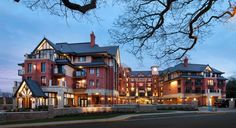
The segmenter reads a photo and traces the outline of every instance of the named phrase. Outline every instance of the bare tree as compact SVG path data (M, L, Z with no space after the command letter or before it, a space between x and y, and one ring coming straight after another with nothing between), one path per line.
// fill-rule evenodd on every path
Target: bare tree
M21 2L27 6L29 8L33 10L36 9L40 8L41 9L45 9L51 13L49 14L53 14L54 15L68 17L68 15L72 15L75 19L77 15L75 14L84 14L93 9L97 8L97 0L77 0L79 1L71 0L13 0L16 2ZM74 2L71 2L72 1Z
M235 2L224 0L130 0L122 0L126 2L126 12L120 16L115 24L115 28L110 31L113 39L116 43L129 46L129 51L135 55L139 58L143 58L143 54L148 54L156 59L160 59L164 61L173 61L180 60L189 50L193 49L197 42L205 38L210 30L214 25L219 23L226 22L229 18L234 16L236 11L235 6Z
M123 15L120 16L115 24L115 28L110 31L115 43L122 45L126 45L129 47L129 51L141 59L144 53L149 55L157 59L161 59L164 61L169 60L173 60L173 61L181 59L189 50L193 49L197 42L203 41L209 34L211 28L215 25L226 22L230 18L234 16L236 12L235 4L236 0L163 0L118 0L118 2L124 2L119 6L125 6L126 10ZM103 0L14 0L14 1L23 3L33 10L38 8L47 10L52 14L67 17L69 13L76 19L78 13L81 14L85 14L89 11L97 8L98 2L103 3Z

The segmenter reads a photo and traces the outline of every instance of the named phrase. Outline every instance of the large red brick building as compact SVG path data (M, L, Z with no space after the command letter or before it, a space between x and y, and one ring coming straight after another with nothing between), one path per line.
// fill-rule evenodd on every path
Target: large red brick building
M198 101L199 105L213 105L216 99L225 98L226 98L226 79L221 75L224 74L224 73L214 68L209 65L199 64L192 64L188 62L188 58L186 56L183 63L178 64L173 67L168 68L160 72L160 79L159 90L162 90L162 94L159 98L159 102L162 103L173 104L190 103L193 101Z
M17 87L15 87L15 93L16 101L15 105L18 107L33 108L40 105L52 105L61 108L68 106L79 106L83 107L90 106L99 106L117 103L118 97L118 69L120 66L119 46L113 46L101 47L95 44L95 37L94 33L91 33L90 38L90 42L78 43L57 43L55 44L45 38L38 45L31 53L25 56L25 61L19 65L23 68L18 72L22 77L22 83Z
M160 71L157 66L152 66L150 70L144 71L132 71L132 69L121 65L120 62L119 46L111 46L101 47L95 43L95 37L94 33L91 33L89 42L77 43L53 43L45 38L41 41L31 53L25 55L25 61L18 65L23 68L18 71L20 76L22 76L22 82L14 86L14 106L20 108L34 108L43 105L52 105L59 108L68 107L107 106L105 105L120 104L132 104L136 103L141 104L152 104L156 103L175 104L191 103L193 101L198 101L200 105L212 105L217 98L225 98L226 79L222 76L223 72L217 70L208 65L196 64L189 64L187 58L185 58L184 62L164 70Z

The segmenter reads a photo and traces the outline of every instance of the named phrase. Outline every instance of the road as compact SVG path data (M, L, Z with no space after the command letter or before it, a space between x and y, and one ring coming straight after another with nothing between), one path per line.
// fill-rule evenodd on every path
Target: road
M236 113L216 113L208 114L210 113L206 114L184 114L168 115L148 116L134 117L126 120L113 122L96 123L84 124L72 124L53 126L43 126L43 128L236 128Z

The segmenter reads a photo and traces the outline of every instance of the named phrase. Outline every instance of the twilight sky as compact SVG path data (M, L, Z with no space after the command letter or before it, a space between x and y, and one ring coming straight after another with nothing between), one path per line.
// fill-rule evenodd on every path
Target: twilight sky
M63 18L47 14L49 12L38 10L32 11L25 7L24 5L13 2L13 0L5 0L0 2L0 74L0 90L12 92L13 82L20 79L17 74L17 70L21 68L16 64L23 62L25 53L30 53L45 36L54 43L63 42L67 42L71 43L89 41L91 31L94 31L96 38L96 43L102 46L109 45L111 41L108 31L112 26L113 21L121 14L122 7L115 7L108 4L101 8L93 12L102 19L98 21L94 18L88 17L89 21L85 18L79 22L72 19L68 19L68 23ZM199 42L193 50L188 53L190 57L190 63L194 63L207 64L224 72L226 77L236 74L236 23L236 18L232 18L227 24L216 25L211 34L204 42ZM121 53L121 61L132 68L134 70L149 70L152 65L156 65L156 62L149 57L145 58L141 64L134 56L129 54L124 47L120 47ZM161 69L166 68L162 66Z

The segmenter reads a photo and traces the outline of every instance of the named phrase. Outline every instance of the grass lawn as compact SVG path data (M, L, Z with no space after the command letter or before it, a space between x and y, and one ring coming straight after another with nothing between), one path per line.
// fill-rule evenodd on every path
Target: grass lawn
M58 116L54 118L46 119L31 120L23 121L12 121L0 123L0 125L4 125L17 124L36 123L49 122L61 121L65 121L80 120L84 120L101 119L110 118L122 115L133 114L142 114L143 112L141 113L96 113L80 114L72 114L68 115ZM173 112L173 110L161 110L157 112L154 113L160 113Z

